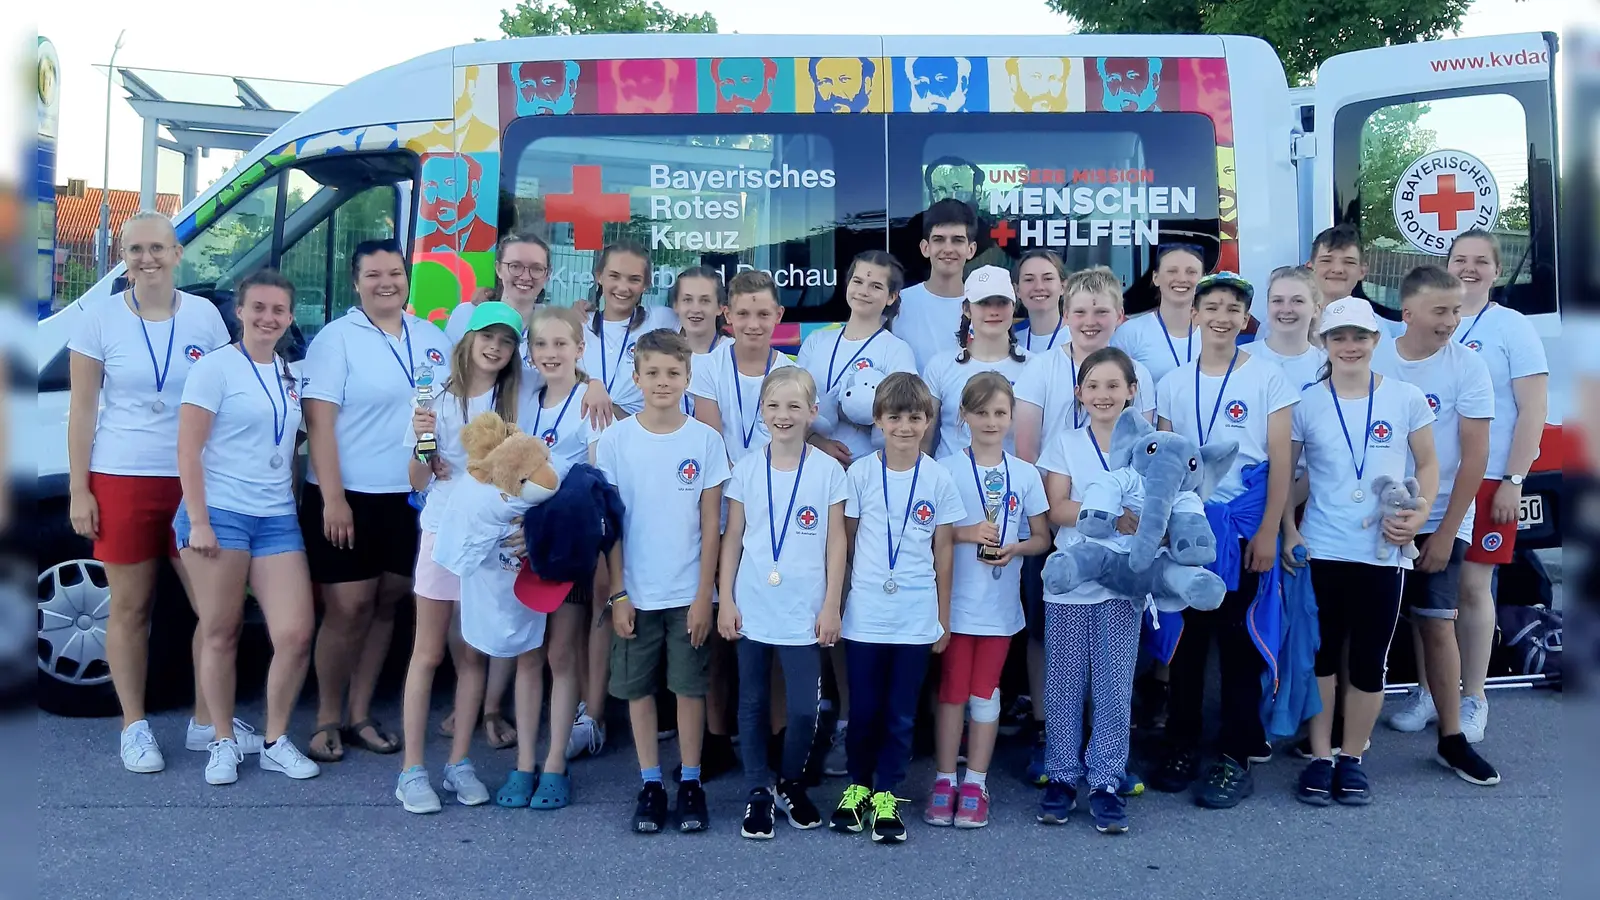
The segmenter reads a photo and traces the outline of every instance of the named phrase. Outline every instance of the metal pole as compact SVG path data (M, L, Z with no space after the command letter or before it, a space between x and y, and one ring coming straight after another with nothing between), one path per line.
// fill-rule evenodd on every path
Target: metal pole
M109 256L110 243L109 230L110 219L109 198L109 178L110 132L112 97L115 74L115 59L123 44L124 28L119 34L108 66L105 114L104 153L102 190L102 200L100 210L100 239L98 275L103 277L111 267Z

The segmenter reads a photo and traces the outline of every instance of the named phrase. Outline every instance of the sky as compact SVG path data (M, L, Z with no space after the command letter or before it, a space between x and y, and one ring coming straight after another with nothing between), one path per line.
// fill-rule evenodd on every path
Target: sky
M122 28L127 28L118 65L341 84L382 68L440 48L498 36L499 12L513 0L452 0L452 16L440 18L437 0L385 0L378 15L368 4L342 0L278 0L254 20L182 12L207 8L183 2L147 6L116 0L76 0L37 7L38 33L54 42L61 62L62 107L58 153L58 183L81 177L92 187L102 184L107 87L102 69ZM969 0L806 0L804 17L794 12L801 5L771 0L663 0L669 8L685 12L710 11L722 30L746 33L965 34L1017 34L1066 33L1071 22L1048 9L1042 0L983 0L978 16ZM1567 0L1477 0L1463 23L1462 36L1560 29ZM110 186L135 190L139 188L141 124L119 87L112 96ZM182 180L178 155L162 151L157 186L164 192L176 192ZM219 150L200 163L200 186L223 173L237 155Z

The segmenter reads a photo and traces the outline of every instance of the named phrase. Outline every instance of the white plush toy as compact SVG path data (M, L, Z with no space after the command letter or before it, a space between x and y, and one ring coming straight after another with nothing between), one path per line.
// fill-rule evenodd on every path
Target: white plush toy
M1419 496L1420 486L1415 478L1396 479L1388 475L1380 475L1373 480L1372 489L1375 496L1376 511L1362 520L1362 528L1370 528L1384 520L1396 517L1402 512L1420 509L1424 506ZM1376 558L1382 561L1392 560L1396 547L1385 539L1380 528L1378 534ZM1403 557L1414 560L1420 555L1414 544L1408 543L1398 548Z
M881 430L874 427L873 406L878 385L887 377L885 373L874 367L853 369L836 388L839 414L842 419L871 430L872 447L880 450L884 444Z

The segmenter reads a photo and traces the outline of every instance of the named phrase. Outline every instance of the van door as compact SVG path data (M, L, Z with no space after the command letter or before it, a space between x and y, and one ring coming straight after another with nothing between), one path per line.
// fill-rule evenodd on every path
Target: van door
M1530 33L1479 38L1429 41L1332 56L1318 70L1315 112L1317 139L1313 210L1315 231L1336 223L1356 224L1362 234L1368 271L1362 290L1386 317L1398 319L1400 281L1412 268L1424 264L1442 265L1451 239L1471 227L1490 229L1501 242L1503 274L1494 299L1529 316L1545 342L1550 368L1550 422L1559 424L1565 403L1561 357L1555 345L1560 333L1557 261L1555 62L1557 40L1554 34ZM1547 426L1540 457L1525 490L1519 549L1557 543L1560 458L1557 429Z

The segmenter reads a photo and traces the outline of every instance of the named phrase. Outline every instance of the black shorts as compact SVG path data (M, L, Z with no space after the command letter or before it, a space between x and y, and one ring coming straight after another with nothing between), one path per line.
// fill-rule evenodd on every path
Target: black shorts
M1469 544L1458 538L1453 541L1451 553L1445 569L1435 573L1426 573L1414 568L1404 579L1403 608L1413 616L1450 620L1458 617L1460 572ZM1419 552L1429 535L1419 534L1414 541Z
M419 512L409 504L409 493L389 493L377 494L346 491L345 495L352 511L354 530L353 546L348 549L336 548L326 539L323 528L324 501L319 485L306 482L303 488L298 517L305 543L311 580L319 585L371 580L389 572L409 578L413 576L420 538Z

